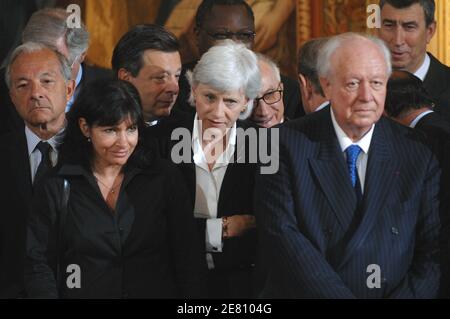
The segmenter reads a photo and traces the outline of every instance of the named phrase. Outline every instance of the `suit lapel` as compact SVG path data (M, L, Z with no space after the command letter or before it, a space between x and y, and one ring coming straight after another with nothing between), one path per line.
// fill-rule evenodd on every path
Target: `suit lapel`
M352 187L345 161L338 142L333 126L330 113L326 112L328 119L327 123L322 129L323 131L320 137L320 148L318 157L309 159L310 166L319 183L324 195L327 199L344 231L348 229L351 223L356 207L357 202L355 193Z
M395 181L396 173L399 169L398 165L392 157L393 152L392 137L392 133L390 129L383 118L376 124L370 147L368 162L366 173L366 178L362 208L362 220L354 235L350 240L345 250L344 255L340 262L339 267L343 266L347 262L349 258L363 243L372 229L381 213Z
M423 82L424 87L431 96L439 96L446 87L447 81L445 72L442 72L442 68L439 66L440 62L432 55L429 52L428 54L430 57L430 66L427 74Z
M22 129L15 134L15 143L13 142L11 153L11 159L15 159L11 163L11 167L16 173L15 184L16 182L17 188L21 191L21 195L25 201L29 203L32 197L32 192L31 171L26 140L25 133Z

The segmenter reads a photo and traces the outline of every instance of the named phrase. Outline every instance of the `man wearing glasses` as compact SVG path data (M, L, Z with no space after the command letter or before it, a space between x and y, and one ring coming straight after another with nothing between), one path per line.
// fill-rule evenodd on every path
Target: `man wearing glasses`
M199 56L202 56L209 48L226 39L231 39L246 44L248 48L253 49L256 34L255 31L255 21L253 12L250 6L243 0L203 0L196 13L194 30L197 42ZM296 118L304 115L300 100L300 90L297 82L291 79L281 75L281 81L284 87L283 101L286 108L284 114L290 118ZM180 92L176 107L186 111L194 113L195 111L187 102L189 96L190 88L184 75L187 70L192 70L198 61L194 61L184 65L180 80Z
M282 97L283 97L283 84L281 81L280 73L279 69L275 63L267 57L261 54L258 54L258 60L261 76L261 86L260 93L254 101L254 107L250 119L254 123L261 127L268 128L284 122L284 105Z

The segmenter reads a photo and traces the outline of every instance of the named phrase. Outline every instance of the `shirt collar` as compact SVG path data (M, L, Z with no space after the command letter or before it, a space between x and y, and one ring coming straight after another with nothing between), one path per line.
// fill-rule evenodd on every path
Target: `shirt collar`
M75 88L78 87L78 86L81 81L83 72L83 67L81 63L79 69L75 82L76 82L75 87Z
M414 75L424 81L425 78L428 72L430 66L430 62L431 62L430 58L427 53L426 55L425 53L425 57L423 62L421 66L416 71L414 74Z
M145 122L146 127L151 127L157 125L159 121L157 118L156 120L152 120L152 121Z
M354 142L349 138L336 121L332 108L330 108L332 123L342 151L343 153L350 145L355 144L359 146L365 154L369 154L368 153L371 141L373 134L375 124L373 124L371 128L361 139L356 142Z
M427 110L429 111L426 111L420 114L410 123L409 127L414 128L421 119L428 114L432 113L434 111L430 110Z
M205 155L203 151L202 144L200 137L202 133L202 122L198 119L198 115L196 113L194 120L193 130L192 135L192 146L194 163L203 168L207 169L208 167ZM225 166L229 164L234 152L236 143L237 135L237 127L236 121L229 130L229 136L226 147L225 151L217 158L214 168Z
M28 152L29 157L31 154L35 149L37 145L41 140L40 138L25 125L25 133L27 142ZM63 129L51 138L48 140L46 140L50 145L54 151L56 151L58 147L62 142L63 136L64 138L65 126Z
M319 111L321 110L325 107L331 102L328 101L326 101L324 102L316 108L315 112Z

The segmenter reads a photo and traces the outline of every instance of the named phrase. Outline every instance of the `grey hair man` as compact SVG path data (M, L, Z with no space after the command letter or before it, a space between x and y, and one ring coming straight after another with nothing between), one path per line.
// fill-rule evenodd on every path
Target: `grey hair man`
M66 57L71 67L71 78L76 81L76 91L74 97L84 84L85 85L90 81L99 78L110 78L111 74L109 70L104 69L87 65L83 63L85 59L89 45L89 34L84 24L82 22L79 28L70 27L67 22L71 14L65 10L60 8L46 8L35 12L30 18L22 33L22 42L29 42L29 41L42 43L54 47ZM73 99L68 102L67 111L70 109Z
M284 113L285 108L283 100L283 95L284 87L282 82L279 67L269 57L258 53L257 55L258 59L258 63L261 75L261 87L258 96L254 101L254 108L250 118L251 121L262 127L269 128L284 122L285 118Z
M262 297L277 298L436 298L439 286L439 180L440 170L436 160L422 137L383 116L386 88L391 69L390 53L383 41L366 35L347 33L330 38L321 50L318 60L320 81L325 94L331 105L300 120L287 122L279 128L279 171L272 175L259 175L256 181L255 200L260 244L265 255L262 259L268 262L268 277Z
M9 94L17 112L24 124L24 128L15 130L3 135L1 145L4 154L0 157L0 168L2 178L0 182L0 201L5 209L1 209L0 244L0 296L10 298L24 297L24 285L23 281L24 263L26 218L30 209L33 189L56 163L59 145L65 126L65 108L74 91L74 83L70 75L70 67L65 57L57 51L41 43L26 42L15 49L12 54L6 72L6 82L9 87Z
M326 42L328 38L317 38L305 42L299 50L298 55L298 77L303 108L306 114L318 111L325 107L329 102L326 98L320 83L317 67L317 59L321 48Z

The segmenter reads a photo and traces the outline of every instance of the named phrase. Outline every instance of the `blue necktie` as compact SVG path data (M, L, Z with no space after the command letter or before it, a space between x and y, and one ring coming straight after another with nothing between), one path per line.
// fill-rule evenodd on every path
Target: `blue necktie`
M354 189L357 184L358 177L358 173L356 167L356 165L357 159L362 150L358 145L354 144L350 146L345 150L347 157L347 164L351 180L352 185Z

